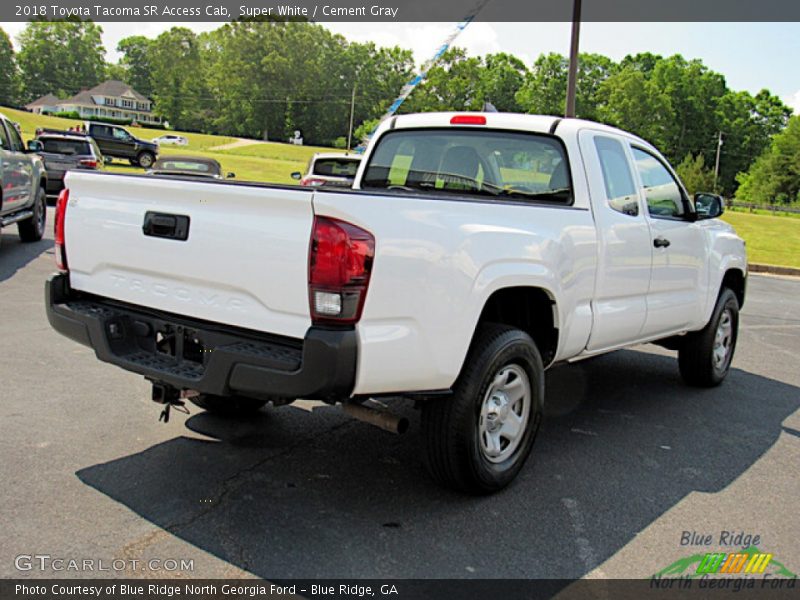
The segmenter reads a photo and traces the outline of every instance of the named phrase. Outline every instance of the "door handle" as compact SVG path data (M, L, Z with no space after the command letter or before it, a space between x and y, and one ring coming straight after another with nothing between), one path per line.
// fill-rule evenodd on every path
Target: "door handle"
M659 236L659 237L655 238L653 242L654 247L659 248L665 248L670 246L670 241L664 238Z
M184 241L188 239L189 227L190 221L188 216L159 213L148 211L145 215L144 223L142 228L144 235L148 236L179 240Z

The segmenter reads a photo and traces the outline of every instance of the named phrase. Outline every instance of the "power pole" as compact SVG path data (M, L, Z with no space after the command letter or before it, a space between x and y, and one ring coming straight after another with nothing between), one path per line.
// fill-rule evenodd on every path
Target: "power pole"
M581 0L574 0L570 54L568 72L568 76L565 117L575 117L577 74L577 70L579 55L579 42L581 7Z
M347 144L347 151L349 152L351 148L352 135L353 131L354 119L354 111L356 88L356 81L354 80L352 88L351 102L350 107L350 115L348 135Z
M718 134L718 143L717 148L714 175L714 191L717 192L717 184L719 173L721 150L723 143L723 132L719 131Z

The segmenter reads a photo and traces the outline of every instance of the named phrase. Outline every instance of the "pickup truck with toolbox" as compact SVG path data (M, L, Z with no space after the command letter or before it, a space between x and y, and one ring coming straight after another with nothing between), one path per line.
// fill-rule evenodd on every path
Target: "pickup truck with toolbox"
M689 385L720 385L730 368L748 276L744 242L718 217L724 210L719 196L698 193L691 199L670 165L652 145L629 133L585 120L499 113L433 113L392 117L379 127L365 152L351 190L70 171L56 210L56 255L60 271L46 285L48 318L57 331L94 349L99 359L144 376L153 383L153 399L171 406L185 398L210 411L239 414L304 398L339 404L359 418L391 428L390 398L412 397L420 407L427 467L440 483L472 493L494 492L513 480L528 457L542 419L546 368L642 343L655 343L677 351L679 372Z

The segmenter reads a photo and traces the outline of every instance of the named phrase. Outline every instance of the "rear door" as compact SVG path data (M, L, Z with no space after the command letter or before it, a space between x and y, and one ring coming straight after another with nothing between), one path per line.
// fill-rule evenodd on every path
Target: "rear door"
M661 158L647 149L634 144L631 148L641 192L647 207L647 219L651 231L653 260L650 282L647 298L647 318L642 334L647 337L671 333L690 328L702 318L708 281L706 237L701 225L686 218L689 205L688 197L676 177Z
M627 343L638 338L645 323L647 311L647 296L652 258L650 232L639 195L626 141L622 138L603 132L583 130L579 136L583 158L587 168L592 206L599 239L598 260L594 298L592 303L593 323L587 350L596 351Z
M299 338L303 337L310 324L308 300L308 252L313 219L311 190L225 183L203 182L151 176L130 176L70 170L65 177L70 196L66 220L66 252L73 289L179 315Z

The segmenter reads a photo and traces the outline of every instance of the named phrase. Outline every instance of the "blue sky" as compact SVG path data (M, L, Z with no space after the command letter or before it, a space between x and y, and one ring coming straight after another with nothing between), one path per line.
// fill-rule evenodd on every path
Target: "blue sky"
M664 55L679 53L688 58L699 58L712 69L724 75L730 88L754 93L765 87L800 111L800 23L583 23L581 33L581 50L605 54L617 60L630 53L649 51ZM542 52L568 53L570 23L489 23L477 22L470 25L456 43L473 55L502 51L516 54L528 64ZM370 40L380 45L399 45L413 49L417 61L427 59L453 26L446 23L333 23L327 25L330 29L358 42ZM104 29L104 43L109 52L109 60L116 60L115 48L118 41L132 32L154 36L177 23L101 23ZM0 23L1 27L14 37L24 28L24 23ZM217 23L183 23L199 32L218 27Z

